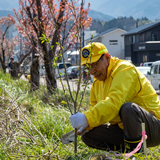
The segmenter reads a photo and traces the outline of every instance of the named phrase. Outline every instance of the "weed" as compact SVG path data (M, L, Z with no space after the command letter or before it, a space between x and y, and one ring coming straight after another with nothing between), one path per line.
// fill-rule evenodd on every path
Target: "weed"
M105 158L105 152L87 147L81 140L81 136L78 136L78 150L76 156L74 153L74 145L75 144L71 143L67 145L62 144L60 140L63 135L73 129L70 123L69 119L70 113L68 109L65 105L61 103L64 99L64 95L63 91L59 90L55 91L55 94L51 95L47 93L45 86L41 86L39 90L33 93L29 93L30 88L30 84L21 80L12 80L8 74L4 74L0 71L0 95L5 99L0 101L0 107L5 110L10 103L9 99L15 100L20 94L20 96L16 101L16 103L19 108L28 119L28 121L24 121L21 125L23 129L33 137L34 137L35 141L33 141L24 135L19 136L16 140L21 143L18 144L9 149L5 145L5 140L0 142L0 159L25 159L55 159L78 160L97 160ZM158 146L153 148L148 149L148 159L160 159L160 147ZM89 106L89 91L86 91L82 105L81 111L86 110ZM142 154L135 154L136 159L145 159L146 157ZM80 92L78 98L78 103L79 103L82 92ZM10 128L14 130L14 127ZM71 101L70 97L68 100Z

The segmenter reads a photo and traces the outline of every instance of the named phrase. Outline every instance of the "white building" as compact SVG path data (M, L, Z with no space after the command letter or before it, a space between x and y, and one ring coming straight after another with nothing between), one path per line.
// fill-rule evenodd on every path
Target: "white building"
M108 50L111 55L119 58L125 59L124 54L124 37L120 36L125 33L126 33L126 31L119 28L111 28L113 29L109 29L94 36L93 37L92 42L100 42L104 44L107 48ZM89 42L90 43L91 38L90 40L90 38L85 40L85 44L86 46Z
M92 36L95 36L99 33L96 33L96 30L91 31L90 29L86 29L88 30L84 31L84 40L91 39Z
M68 50L68 51L64 53L65 62L69 62L73 64L71 65L75 65L79 64L80 57L79 59L80 55L79 57L79 53L78 49L77 51L75 46L75 49L75 50ZM91 39L91 37L97 35L96 31L95 30L91 31L89 28L85 31L84 32L84 40L89 39ZM62 61L63 63L63 58Z
M104 44L107 48L110 54L113 56L120 58L125 59L124 54L124 37L120 35L126 33L126 31L119 28L113 28L108 30L107 30L101 33L97 34L96 31L90 31L89 29L85 31L85 41L84 45L86 45L91 42L91 38L92 34L93 36L92 42L100 42ZM64 57L66 62L71 62L73 66L79 64L79 52L78 50L72 51L68 50L65 54L64 52Z

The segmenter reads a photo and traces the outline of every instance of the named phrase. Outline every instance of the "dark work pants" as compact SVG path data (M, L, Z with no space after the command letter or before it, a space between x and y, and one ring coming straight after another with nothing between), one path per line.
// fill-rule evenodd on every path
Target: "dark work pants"
M133 139L133 140L142 135L142 128L141 123L145 123L146 136L147 135L148 136L147 141L147 147L152 147L160 144L160 121L154 116L136 104L134 103L125 103L121 108L121 109L119 113L123 126L123 130L119 128L118 124L113 125L105 124L94 128L88 132L84 134L81 138L84 143L90 147L99 149L104 150L111 150L124 151L124 137L126 137L129 139Z

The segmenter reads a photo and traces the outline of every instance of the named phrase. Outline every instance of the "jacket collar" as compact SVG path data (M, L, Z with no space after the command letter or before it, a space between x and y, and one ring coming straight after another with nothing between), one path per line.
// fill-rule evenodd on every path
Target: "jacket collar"
M109 66L107 70L108 70L107 73L107 80L110 76L116 61L119 60L115 57L112 57L111 55Z

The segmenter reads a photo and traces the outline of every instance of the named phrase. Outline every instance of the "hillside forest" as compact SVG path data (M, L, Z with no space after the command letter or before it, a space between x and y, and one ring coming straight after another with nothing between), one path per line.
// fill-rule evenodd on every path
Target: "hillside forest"
M137 27L145 24L151 22L147 17L143 17L141 18L135 19L132 17L118 17L120 18L115 18L109 21L104 21L96 19L93 19L92 22L90 29L93 30L97 30L95 31L99 33L109 29L112 28L118 27L124 30L128 31L133 29Z

